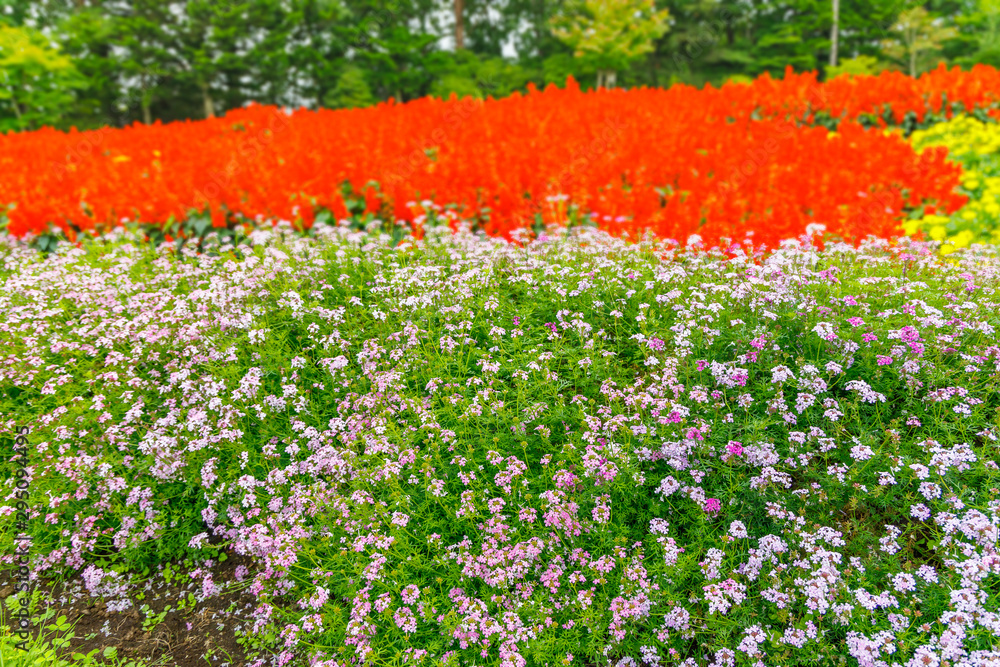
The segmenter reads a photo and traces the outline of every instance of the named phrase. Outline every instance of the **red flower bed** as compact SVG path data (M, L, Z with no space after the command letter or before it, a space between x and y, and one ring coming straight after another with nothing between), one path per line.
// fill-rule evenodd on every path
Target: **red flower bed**
M67 231L119 224L123 218L159 223L208 209L219 226L227 216L298 218L308 225L321 208L346 217L343 182L365 194L367 208L410 220L420 211L408 204L428 198L440 205L457 204L465 215L479 215L488 233L505 233L538 220L562 219L567 201L551 198L561 194L609 231L638 233L645 229L680 240L697 233L709 244L724 236L739 240L752 230L754 242L770 244L801 234L810 222L848 238L897 235L904 207L929 202L950 213L965 201L954 193L960 168L946 164L944 151L917 156L902 138L857 124L861 115L890 113L899 121L908 113L948 112L945 101L969 108L993 106L1000 90L1000 71L978 66L970 72L941 68L915 79L896 73L818 84L813 73L698 90L689 87L581 92L575 84L491 101L426 99L359 110L284 113L268 106L240 109L213 120L68 133L49 130L0 136L0 203L15 205L8 212L11 233L42 232L52 223ZM818 110L842 121L835 136L811 123Z

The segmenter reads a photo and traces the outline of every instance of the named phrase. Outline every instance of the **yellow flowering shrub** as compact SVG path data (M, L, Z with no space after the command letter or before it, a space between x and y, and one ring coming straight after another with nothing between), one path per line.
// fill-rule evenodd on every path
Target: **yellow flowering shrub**
M904 232L909 235L921 230L934 240L945 241L940 253L947 254L976 242L1000 243L1000 125L981 121L966 115L960 115L950 120L913 133L909 139L918 153L930 147L943 146L948 147L950 159L960 163L965 170L961 183L961 190L970 197L968 204L950 217L931 214L904 223Z

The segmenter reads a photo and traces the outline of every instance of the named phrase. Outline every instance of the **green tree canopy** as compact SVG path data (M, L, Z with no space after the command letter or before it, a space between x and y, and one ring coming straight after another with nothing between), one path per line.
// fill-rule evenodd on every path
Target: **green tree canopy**
M0 118L0 130L14 130L35 129L44 125L54 125L73 100L72 89L85 87L86 82L77 71L71 59L61 53L38 31L30 28L4 25L0 24L0 105L10 110L12 115Z
M573 0L565 5L564 12L553 17L551 22L553 35L574 50L574 55L587 67L594 69L598 73L597 87L614 86L617 72L626 68L634 61L654 50L653 42L669 30L669 11L656 9L653 0Z
M885 55L894 60L904 64L910 76L916 76L921 68L922 61L935 52L940 51L945 41L955 38L958 34L955 28L944 25L942 20L933 16L924 7L918 6L902 12L892 29L893 36L883 42L882 48Z

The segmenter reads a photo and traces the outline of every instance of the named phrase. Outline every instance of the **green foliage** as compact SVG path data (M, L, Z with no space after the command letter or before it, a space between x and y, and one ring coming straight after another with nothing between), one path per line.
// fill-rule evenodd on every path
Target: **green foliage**
M901 12L898 19L891 29L892 36L882 42L882 50L885 56L899 63L911 76L915 76L925 68L936 52L940 51L946 41L955 38L958 34L954 27L944 25L941 19L933 16L923 7L918 6Z
M0 25L0 115L0 131L33 129L58 122L63 110L73 99L71 90L84 87L86 82L78 73L72 61L52 46L44 35L31 28Z
M1000 68L1000 47L981 50L977 52L970 57L965 58L961 60L962 64L969 66L977 64L982 64L998 68Z
M837 66L827 68L825 73L827 80L843 75L851 76L864 75L873 75L878 73L880 66L878 59L873 56L861 55L856 57L840 61Z
M365 78L364 72L359 67L351 66L345 69L338 78L336 87L324 97L324 106L336 109L342 109L364 107L373 105L376 100Z
M99 2L6 0L10 10L0 18L10 29L44 31L53 42L48 47L64 59L56 70L40 75L44 85L30 88L36 105L20 119L8 86L0 94L0 128L15 129L50 124L62 129L215 116L250 102L291 106L353 108L393 98L400 102L424 96L501 96L526 89L527 83L564 85L571 74L584 86L669 86L676 82L719 85L734 75L781 74L789 64L797 70L823 69L829 57L832 16L830 0L783 0L765 3L729 3L718 0L489 0L462 0L466 47L459 54L444 47L454 28L452 0L183 0L169 5L153 0ZM930 42L914 41L915 72L934 64L936 56L964 65L997 62L1000 17L995 0L960 3L950 0L922 4L931 27ZM892 31L907 3L840 0L839 52L849 56L885 58L884 45L898 66L911 69L905 33ZM62 69L67 57L78 75Z
M545 84L554 84L561 85L565 84L569 76L575 76L577 72L577 63L575 58L569 53L556 53L546 58L542 64L542 76Z
M498 57L481 59L471 52L463 51L455 56L455 65L445 70L447 72L433 84L430 90L431 95L446 99L454 94L460 98L469 96L480 99L490 96L496 98L503 97L523 88L531 78L529 72L517 64ZM565 81L565 76L560 82Z
M966 34L971 34L971 38L977 47L973 55L964 55L956 60L964 66L971 66L977 64L983 64L995 67L1000 67L1000 0L977 0L975 11L965 16L959 17L958 24L966 29Z
M551 22L553 34L573 50L575 57L579 59L584 70L598 72L598 87L605 85L614 86L615 72L625 69L634 61L654 50L653 42L667 32L669 14L668 10L656 10L653 0L569 0L564 7L564 12L554 17Z
M826 629L809 648L818 656L845 655L846 632L887 632L896 610L813 613L803 595L777 606L760 593L795 589L818 568L810 554L836 564L827 602L852 605L857 591L886 589L892 576L935 566L941 585L919 581L918 599L899 595L900 607L934 619L949 609L946 591L961 588L964 570L942 564L969 549L989 549L985 535L963 537L943 522L914 520L909 508L924 502L958 522L973 511L995 513L997 395L989 332L977 324L993 321L996 250L982 250L954 267L907 245L852 250L828 242L824 252L783 251L770 260L691 252L647 241L630 246L595 234L549 230L551 240L521 248L450 231L434 210L421 241L391 238L375 219L352 219L352 229L323 230L323 242L302 238L287 226L259 231L270 240L241 245L245 262L196 257L189 247L171 256L130 230L115 239L88 240L70 257L63 246L49 266L0 262L0 271L27 273L53 333L75 329L96 310L134 304L132 289L108 297L100 280L79 307L62 299L63 281L42 282L55 266L163 291L173 321L141 323L179 335L201 320L198 357L179 354L191 342L171 334L139 346L123 335L97 355L44 346L35 386L72 376L26 408L35 422L61 405L68 409L34 431L34 442L49 442L70 427L81 436L65 439L66 457L37 455L36 494L60 498L58 526L39 523L39 551L67 545L68 517L93 510L93 499L74 497L75 484L103 484L117 476L155 491L152 517L123 501L129 489L109 490L100 528L114 534L126 518L138 523L123 547L94 558L101 569L174 558L203 527L199 520L207 506L253 530L271 520L289 539L280 576L302 600L325 588L318 605L282 604L263 632L239 638L247 648L273 645L282 629L314 612L323 622L302 644L348 660L351 606L364 595L393 603L371 612L373 651L389 657L400 645L443 653L464 618L451 590L477 597L484 618L515 618L540 630L522 645L530 664L600 664L605 647L635 656L674 606L691 609L698 641L674 631L656 646L705 663L710 652L737 644L754 623L793 630L809 621ZM178 478L168 483L156 475L157 453L139 446L141 433L115 446L102 440L102 410L117 422L137 404L149 424L197 422L204 391L221 385L213 428L239 428L240 436L185 449ZM643 593L652 603L651 620L628 621L621 642L614 642L610 606ZM746 588L746 600L725 613L705 608L705 588L726 577ZM546 585L535 585L546 566L571 563L574 554L588 553L589 563L559 570L566 605L553 609ZM404 585L420 596L418 628L408 633L393 621ZM229 393L259 369L260 391L274 398L298 387L295 406ZM656 491L669 476L725 502L715 516L692 491ZM228 281L245 286L250 328L241 328ZM755 564L749 553L766 533L788 544ZM939 444L971 447L918 474ZM369 189L343 185L351 214L360 218ZM85 454L89 463L74 483L54 467ZM912 627L896 635L907 658L925 636ZM133 383L124 388L107 376L112 354ZM983 581L984 609L996 609L997 588ZM774 664L794 665L781 642L773 640ZM144 607L143 626L152 631L166 616ZM924 477L946 489L942 498L917 490ZM961 406L934 395L967 386ZM919 349L901 344L915 323L923 336ZM648 528L654 519L668 520L670 541ZM705 573L714 549L720 549L719 578ZM12 342L12 354L25 355L30 331ZM180 420L170 420L180 394L189 402ZM876 395L870 401L850 385L862 379ZM968 327L932 318L949 309ZM970 644L987 640L983 629L970 628ZM386 567L369 580L371 564L384 556ZM577 594L591 588L592 604L578 606ZM480 664L500 664L495 644ZM281 505L255 519L244 510ZM733 521L744 522L748 537L734 537ZM520 606L503 604L517 583ZM887 524L906 531L884 543ZM965 300L977 300L978 313L963 314ZM155 520L156 540L138 539ZM568 577L576 568L588 579L583 586ZM558 525L573 515L583 531ZM65 619L47 623L64 636ZM500 566L485 562L507 548ZM753 454L728 450L738 440ZM345 365L324 365L342 353ZM543 628L549 615L561 628Z

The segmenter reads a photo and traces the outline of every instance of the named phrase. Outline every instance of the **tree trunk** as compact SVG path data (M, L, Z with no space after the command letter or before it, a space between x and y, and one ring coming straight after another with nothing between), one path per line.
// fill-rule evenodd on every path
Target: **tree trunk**
M545 25L544 0L536 0L537 12L536 10L535 33L537 56L540 60L545 56L542 48L545 32Z
M909 73L911 77L916 77L917 61L917 50L916 45L918 37L918 29L912 25L905 28L904 33L904 38L906 42L907 51L909 58Z
M140 99L143 121L144 124L148 125L152 124L150 105L151 103L151 94L144 90L141 95Z
M215 107L209 92L207 84L203 82L199 82L199 86L201 90L203 99L205 118L215 118Z
M605 83L606 87L610 88L614 88L616 85L616 72L612 70L606 70L605 73Z
M833 0L832 4L833 8L833 19L831 33L831 38L830 67L836 67L838 60L838 48L839 26L839 0Z
M148 70L144 69L140 76L140 87L139 98L143 123L149 126L152 122L150 106L151 106L152 93L150 89L149 81L146 74ZM128 121L123 120L123 125ZM128 107L131 107L131 103L129 103ZM129 112L126 109L126 114Z
M454 0L455 34L455 50L458 51L464 49L463 0Z
M18 124L19 125L22 118L22 114L18 103L13 93L13 90L11 90L11 96L10 98Z

